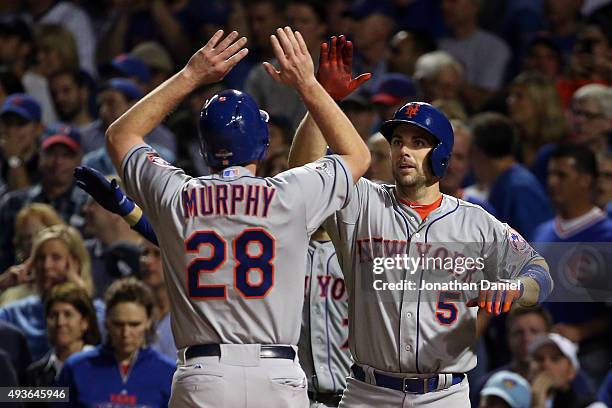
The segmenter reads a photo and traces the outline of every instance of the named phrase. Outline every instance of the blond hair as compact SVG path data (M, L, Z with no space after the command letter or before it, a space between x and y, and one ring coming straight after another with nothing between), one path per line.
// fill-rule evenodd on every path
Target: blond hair
M91 262L89 254L85 247L83 239L79 231L72 227L67 225L54 225L41 230L35 237L30 259L35 260L42 245L47 241L55 239L63 242L66 246L69 252L79 263L78 273L84 285L84 288L90 296L93 294L93 283L91 273Z
M15 234L13 240L17 259L21 262L30 255L31 247L31 237L24 238L20 232L24 229L26 222L35 219L40 220L43 227L48 227L53 225L66 224L54 208L48 204L40 203L31 203L20 210L17 214L15 220Z
M539 145L560 141L567 132L561 98L553 81L549 78L539 73L526 72L517 76L511 83L511 87L521 87L525 90L527 95L534 105L537 112L534 116L536 133L535 135L528 135L536 138L536 140L530 139L534 144Z
M47 47L58 51L62 58L62 69L74 70L79 68L79 57L75 39L70 31L57 24L45 24L40 26L36 33L36 47Z

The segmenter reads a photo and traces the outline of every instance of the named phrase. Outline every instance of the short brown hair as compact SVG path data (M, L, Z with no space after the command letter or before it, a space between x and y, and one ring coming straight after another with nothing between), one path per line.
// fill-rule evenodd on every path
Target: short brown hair
M119 303L128 302L136 303L142 305L145 309L148 318L153 319L154 306L155 304L153 295L151 290L145 283L135 278L131 277L129 278L119 279L112 283L107 289L104 296L107 314L114 307Z
M531 307L517 307L512 309L508 315L506 321L506 328L508 332L511 327L518 318L530 314L535 314L541 317L545 324L547 333L552 330L553 322L551 314L545 308L540 305L536 305Z
M85 344L95 345L99 343L101 339L96 313L92 300L85 289L73 282L67 282L56 286L50 290L48 295L45 299L45 316L48 316L54 303L58 302L62 302L70 304L77 310L88 323L88 328L82 337Z

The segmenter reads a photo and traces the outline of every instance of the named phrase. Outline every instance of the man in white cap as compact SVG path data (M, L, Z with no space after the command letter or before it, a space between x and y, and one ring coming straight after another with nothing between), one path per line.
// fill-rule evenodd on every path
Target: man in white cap
M531 404L531 388L527 380L521 376L510 371L502 370L490 377L483 388L480 394L481 398L479 408L530 408Z
M534 340L530 347L531 362L532 408L555 408L559 407L580 408L595 405L590 405L594 400L593 395L578 395L571 387L571 383L580 367L577 356L577 345L566 338L556 333L550 333Z

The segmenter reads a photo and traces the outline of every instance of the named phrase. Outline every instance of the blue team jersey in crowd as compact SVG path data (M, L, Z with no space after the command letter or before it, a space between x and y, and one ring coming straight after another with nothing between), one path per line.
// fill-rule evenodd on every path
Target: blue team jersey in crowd
M581 222L570 229L564 229L560 222L556 219L551 220L539 226L534 233L533 245L548 263L558 291L563 289L561 277L568 274L565 270L571 263L579 257L586 262L590 262L587 258L592 251L581 251L580 248L590 248L599 254L604 261L603 268L612 254L606 249L606 245L596 243L612 242L612 219L608 218L604 212L599 210L592 210L590 214ZM549 310L553 318L554 323L561 323L578 324L603 315L607 312L604 303L571 298L571 303L555 301L545 303L545 307ZM576 250L576 256L567 258L566 254L571 250ZM596 282L593 287L604 287ZM595 243L595 245L583 245L586 243ZM602 277L607 280L606 276Z
M497 218L519 231L528 241L532 240L534 231L536 227L554 216L552 206L545 191L535 177L523 165L515 164L497 178L495 182L491 187L489 194L488 201L495 210Z
M149 347L141 348L138 352L136 359L125 378L123 378L112 347L108 345L101 345L89 351L74 354L66 360L56 385L70 388L70 404L57 404L58 407L114 408L123 407L154 408L168 407L172 380L176 365L169 359Z

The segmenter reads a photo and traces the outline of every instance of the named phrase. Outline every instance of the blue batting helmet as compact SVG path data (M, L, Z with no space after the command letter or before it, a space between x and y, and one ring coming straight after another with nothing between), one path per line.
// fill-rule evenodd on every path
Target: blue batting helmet
M381 127L381 132L386 139L390 142L395 128L401 124L411 124L419 127L431 134L438 140L438 145L431 151L431 165L434 175L438 177L443 177L448 167L454 142L454 133L450 122L444 114L436 108L427 103L421 102L409 102L397 110L392 119L385 121Z
M267 123L269 118L267 112L260 110L255 102L248 94L235 90L226 90L215 95L206 102L200 113L199 127L201 152L209 166L216 168L221 168L235 165L239 165L262 159L269 145L269 135Z

